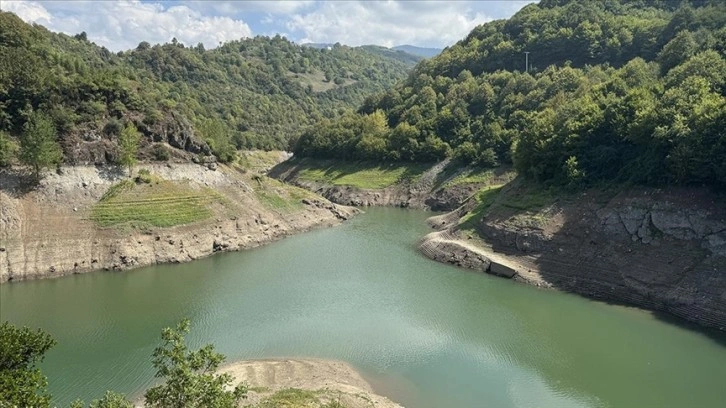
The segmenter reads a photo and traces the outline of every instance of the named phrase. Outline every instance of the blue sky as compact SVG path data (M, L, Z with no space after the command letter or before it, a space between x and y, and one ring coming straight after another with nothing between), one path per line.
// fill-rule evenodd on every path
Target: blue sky
M187 45L195 45L201 41L208 49L222 42L251 36L280 34L297 43L311 42L340 43L353 46L368 44L388 46L410 44L425 47L445 47L464 37L473 27L491 20L509 17L531 1L318 1L304 0L292 1L157 1L153 0L39 1L1 0L0 8L17 14L26 21L41 24L52 30L72 34L85 31L89 39L114 51L135 48L139 42L163 43L175 38Z

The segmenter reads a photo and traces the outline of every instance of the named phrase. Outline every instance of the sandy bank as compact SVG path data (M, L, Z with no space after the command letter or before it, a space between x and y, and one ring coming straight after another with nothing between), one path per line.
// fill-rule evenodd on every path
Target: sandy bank
M340 361L316 359L275 359L271 360L253 360L236 362L221 368L220 372L232 374L235 383L246 382L251 389L248 393L248 397L241 405L255 405L276 392L284 389L293 388L314 391L321 404L336 401L349 408L400 408L401 406L380 395L376 395L369 384L365 381L357 371L348 364Z

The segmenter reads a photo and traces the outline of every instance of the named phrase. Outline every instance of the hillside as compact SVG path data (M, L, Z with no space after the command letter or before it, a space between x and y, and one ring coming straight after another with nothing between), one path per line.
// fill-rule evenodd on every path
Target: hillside
M513 164L521 175L541 183L575 186L612 182L630 182L642 184L726 185L726 58L726 5L719 1L669 1L657 2L593 1L545 1L529 5L509 19L491 22L475 28L466 38L433 58L420 62L408 78L391 90L367 98L357 112L334 121L320 121L303 134L294 150L301 157L430 162L452 157L465 164L493 167L502 164ZM530 71L524 73L525 51L529 51Z
M203 46L187 47L174 40L170 43L152 46L144 41L135 49L115 54L88 41L84 32L74 36L50 32L41 26L26 24L12 13L1 12L0 19L0 131L15 139L22 131L30 111L42 111L52 118L68 163L106 162L115 160L115 140L124 123L133 123L145 136L142 147L161 142L184 149L188 140L192 140L194 154L214 154L223 160L230 160L236 149L260 148L264 149L285 148L301 127L323 118L334 118L341 111L358 106L367 95L386 89L405 76L411 65L410 59L401 59L399 53L370 52L363 48L335 47L328 51L299 46L282 37L258 37L228 42L212 50L205 50ZM88 155L81 150L93 150Z

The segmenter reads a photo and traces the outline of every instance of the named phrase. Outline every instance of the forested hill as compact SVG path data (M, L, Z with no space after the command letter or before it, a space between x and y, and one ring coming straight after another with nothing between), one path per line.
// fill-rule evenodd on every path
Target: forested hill
M510 19L491 22L475 28L467 37L438 56L419 63L409 77L394 88L367 98L357 113L334 121L321 121L303 134L295 147L296 154L305 156L384 160L431 161L453 156L462 162L490 166L512 162L523 176L543 182L572 185L616 181L656 184L668 183L726 185L726 3L720 0L704 1L545 0L526 6ZM530 68L525 72L525 51L529 53Z
M135 50L113 53L88 41L84 32L72 37L51 32L41 26L26 24L12 13L0 12L0 132L5 132L4 141L20 135L31 111L51 116L68 161L94 159L76 154L86 142L103 147L101 155L113 159L115 139L125 124L133 123L146 135L143 144L174 128L188 134L202 135L221 159L230 156L236 148L284 149L299 128L322 118L333 118L345 109L357 107L367 95L386 89L404 78L415 62L396 54L342 46L321 50L296 45L279 36L273 38L259 37L228 42L212 50L205 50L202 45L187 47L175 41L162 45L139 44Z

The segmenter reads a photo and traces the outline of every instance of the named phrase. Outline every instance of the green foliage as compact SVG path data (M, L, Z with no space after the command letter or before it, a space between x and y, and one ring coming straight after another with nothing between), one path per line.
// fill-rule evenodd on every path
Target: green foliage
M18 146L9 136L6 132L0 131L0 167L6 167L12 163L18 150Z
M50 118L46 115L40 112L35 111L30 114L21 137L21 145L19 157L22 162L32 167L36 178L40 175L41 170L60 163L62 159L62 152L56 140L56 130Z
M183 320L174 328L166 328L162 330L162 345L155 349L153 355L153 364L156 370L155 377L165 380L163 384L150 388L145 394L146 406L157 408L203 408L207 407L228 408L236 408L240 400L246 397L246 388L242 385L238 385L231 391L227 389L231 385L232 379L229 374L216 374L215 371L224 360L224 356L214 351L213 345L207 345L196 351L189 351L185 343L184 335L188 333L190 324L189 320Z
M167 161L170 159L170 155L169 151L165 146L160 144L157 144L153 146L152 152L155 160L160 161Z
M232 144L224 124L223 121L211 119L203 122L199 127L200 133L210 146L212 150L219 160L224 163L228 163L234 161L236 158L236 149Z
M140 127L145 124L153 134L177 118L184 118L212 142L222 161L233 159L230 149L284 149L303 127L319 119L336 117L341 107L352 108L363 102L365 96L389 88L404 77L414 61L392 52L382 52L374 47L335 47L328 51L297 45L280 36L251 38L228 42L212 50L201 47L185 47L178 42L152 46L144 41L136 49L115 54L90 42L51 32L40 26L26 24L12 13L0 12L0 129L16 135L24 123L23 112L29 109L48 111L56 123L61 141L92 130L114 135L120 133L119 123L132 121ZM208 122L216 123L213 134L203 134ZM326 74L335 80L324 82Z
M381 189L406 180L416 180L429 166L419 164L405 163L390 164L374 162L336 162L312 160L308 159L295 164L301 167L298 176L301 180L323 182L327 184L351 186L364 189Z
M261 402L256 408L299 408L320 406L319 400L314 392L306 390L291 388L278 391Z
M122 395L112 391L107 391L104 396L100 399L94 400L90 403L89 408L132 408L135 406ZM84 408L85 404L80 400L76 400L71 404L71 408Z
M103 227L110 227L119 225L168 227L192 223L203 220L211 216L212 212L209 206L215 202L222 202L218 195L210 190L197 190L178 183L160 179L149 174L140 173L138 177L139 185L131 180L126 180L111 186L98 203L91 210L90 219Z
M585 0L581 1L544 1L526 6L509 20L494 21L475 28L467 37L438 56L419 63L406 80L384 93L368 97L355 115L347 114L337 120L322 120L305 131L293 149L298 157L400 161L435 161L451 156L461 163L487 167L514 164L519 173L538 182L574 188L593 183L628 182L651 184L673 183L725 187L726 105L726 30L726 5L719 1L634 2ZM362 125L371 114L385 115L388 128L371 133ZM530 51L530 72L523 72L524 51Z
M133 124L129 123L120 133L118 142L120 150L119 161L120 163L128 168L129 177L131 177L133 165L137 162L137 157L141 135Z
M55 343L51 336L41 330L33 331L26 327L18 328L4 321L0 326L0 407L49 407L51 397L46 391L47 379L35 365L41 362L45 354Z

